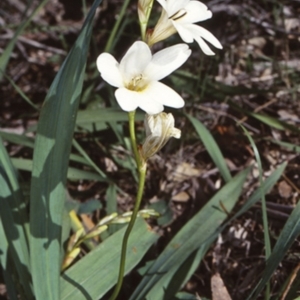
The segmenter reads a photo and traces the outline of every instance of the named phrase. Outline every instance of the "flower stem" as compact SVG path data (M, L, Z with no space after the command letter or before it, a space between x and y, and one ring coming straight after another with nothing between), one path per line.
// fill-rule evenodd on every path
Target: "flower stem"
M146 19L142 22L140 22L140 26L141 34L142 41L146 42L146 34L147 26L149 19L151 11L152 11L153 3L154 0L150 0L146 8L146 13L145 11Z
M117 20L115 23L108 40L106 44L104 52L108 52L111 50L112 46L114 40L121 23L126 12L126 10L129 4L130 0L125 0L123 3L120 13L119 12Z
M143 195L146 173L147 164L141 162L137 148L135 134L134 120L135 112L129 112L129 125L131 142L135 157L138 168L139 176L139 182L137 195L136 200L131 218L123 238L122 245L120 263L118 279L117 284L110 299L111 300L115 300L119 293L122 286L125 270L125 266L127 247L129 237L137 216Z
M138 152L136 139L135 132L135 111L132 111L128 113L129 119L129 128L130 134L131 144L134 154L135 159L136 161L137 167L139 170L141 164L140 157Z

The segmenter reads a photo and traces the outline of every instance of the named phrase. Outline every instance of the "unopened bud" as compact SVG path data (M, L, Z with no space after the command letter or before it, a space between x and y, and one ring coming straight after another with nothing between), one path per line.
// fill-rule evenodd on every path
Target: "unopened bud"
M174 116L170 113L168 114L163 112L155 115L150 115L146 114L144 122L146 133L146 139L140 150L143 160L146 161L152 156L158 152L168 141L171 137L180 138L181 134L180 130L174 127Z

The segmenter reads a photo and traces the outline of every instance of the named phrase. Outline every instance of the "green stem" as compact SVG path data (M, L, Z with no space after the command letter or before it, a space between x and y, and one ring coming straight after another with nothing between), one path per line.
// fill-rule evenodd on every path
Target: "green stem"
M122 246L120 264L118 279L117 284L111 297L110 296L110 300L115 300L117 297L120 291L123 281L123 280L125 269L126 254L127 250L128 239L135 222L138 212L142 198L143 193L146 174L146 163L143 167L139 168L139 184L137 196L136 201L132 215L130 221L123 237Z
M146 174L146 170L147 166L146 163L142 163L138 152L135 134L135 122L134 124L135 116L135 111L131 111L133 112L129 112L129 123L130 137L133 150L135 158L139 173L139 183L137 195L136 200L131 218L123 238L122 245L120 263L118 279L117 284L110 299L111 300L115 300L119 293L122 286L125 270L125 266L127 247L129 237L137 216L141 202L143 194Z
M131 144L134 154L135 159L136 161L137 167L139 170L141 162L140 161L140 157L138 152L136 139L135 132L135 111L133 111L128 113L129 121L129 128L130 134Z
M122 20L126 12L126 10L129 4L130 0L125 0L122 7L117 19L109 37L109 38L105 47L104 52L110 52L112 45Z
M142 41L146 42L146 34L147 26L152 9L153 5L153 1L155 0L152 0L149 4L146 11L146 19L145 21L140 23L141 36L142 40Z

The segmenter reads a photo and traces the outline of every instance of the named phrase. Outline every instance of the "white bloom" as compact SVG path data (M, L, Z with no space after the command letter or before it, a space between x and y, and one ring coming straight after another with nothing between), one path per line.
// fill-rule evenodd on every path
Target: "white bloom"
M146 139L140 151L142 157L145 162L148 159L160 150L168 141L171 137L180 138L181 134L180 130L174 127L174 116L170 113L166 113L162 112L162 113L155 115L146 115L144 120L144 124L146 133Z
M151 45L165 39L173 34L177 31L184 42L189 43L193 42L195 40L206 55L214 55L214 53L204 40L206 40L218 49L222 49L222 46L218 40L207 30L200 26L193 24L194 23L206 20L212 17L212 12L208 9L206 5L199 1L181 0L157 0L163 8L163 10L160 18L152 33L148 37L149 46Z
M111 85L118 88L115 93L116 98L121 108L126 111L134 111L138 106L149 114L156 114L162 111L164 105L176 108L180 108L184 106L184 101L180 95L170 88L162 83L157 82L168 75L183 64L191 54L191 51L186 44L180 44L166 48L152 55L149 46L143 42L137 40L129 49L119 64L114 57L108 53L104 53L99 56L97 60L97 67L103 79Z

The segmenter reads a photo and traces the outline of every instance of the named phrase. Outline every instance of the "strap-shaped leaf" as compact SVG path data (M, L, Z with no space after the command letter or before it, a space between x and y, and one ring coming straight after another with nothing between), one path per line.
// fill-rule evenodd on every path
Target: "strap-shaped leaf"
M243 184L249 171L249 167L237 175L228 182L184 227L180 230L145 274L143 279L133 294L130 299L133 300L145 299L146 295L150 299L164 299L164 294L174 275L178 269L194 251L202 246L213 236L220 226L223 221L227 218L227 214L221 208L226 207L226 211L230 212L234 206L242 190ZM174 295L177 290L173 290Z
M300 233L300 202L298 202L292 213L288 219L282 231L268 260L267 261L265 269L259 282L248 298L249 299L256 299L267 283L278 266L282 261L286 253Z
M93 21L94 13L102 0L95 0L81 31L75 43L56 76L49 90L42 109L39 121L33 161L33 167L31 188L30 221L31 238L30 243L32 272L35 295L37 300L60 300L61 230L65 199L65 185L72 139L77 111L81 93Z
M116 284L119 267L121 247L122 240L125 232L125 227L108 238L95 249L78 262L63 274L61 280L61 300L73 300L100 299L111 288ZM125 273L128 273L142 258L151 245L156 241L158 237L155 233L151 231L146 223L143 219L138 218L135 224L129 239L129 243L127 249Z
M14 279L19 282L27 298L33 299L32 284L30 273L30 263L27 231L28 227L28 218L20 189L14 169L8 154L0 137L0 215L3 228L5 234L5 238L0 245L0 249L3 254L7 253L9 254L1 258L2 267L5 274L11 266L7 266L13 261L17 276L18 277ZM5 245L7 242L7 248Z
M221 151L210 132L209 131L200 121L193 117L187 114L186 115L187 117L191 122L195 128L197 132L205 147L213 161L216 165L219 170L221 175L226 182L229 182L231 178L231 175Z

